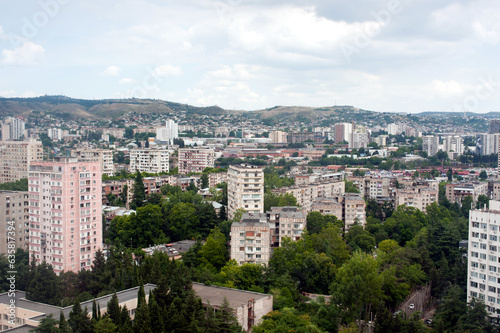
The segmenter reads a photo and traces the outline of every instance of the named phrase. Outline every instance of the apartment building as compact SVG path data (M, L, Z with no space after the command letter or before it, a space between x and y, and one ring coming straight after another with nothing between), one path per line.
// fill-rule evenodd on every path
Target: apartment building
M352 139L353 125L349 123L337 123L339 124L335 124L333 129L334 135L334 139L335 143L346 142L350 142Z
M453 160L457 158L461 155L463 154L464 150L464 144L463 146L464 141L462 137L458 136L444 136L443 139L443 151L445 151L450 159Z
M28 177L29 164L35 161L41 161L43 158L43 147L41 142L32 140L33 141L0 141L0 183L17 181L17 180Z
M484 302L487 310L493 322L499 323L498 315L500 312L500 272L499 253L500 245L499 241L500 209L500 201L491 200L489 204L489 208L472 209L469 214L469 238L468 243L467 298L467 302L477 299Z
M489 134L483 133L485 134L477 134L476 137L476 154L479 155L486 155L495 154L499 152L498 146L499 140L499 135L498 133L494 134Z
M220 172L216 173L210 173L208 174L209 182L209 187L214 187L218 185L216 184L220 184L226 182L227 182L228 172Z
M130 172L135 173L136 171L143 172L156 173L165 172L169 172L169 152L166 150L148 148L144 149L132 149L130 152Z
M271 131L269 137L271 139L271 143L286 143L287 141L287 133L283 131Z
M51 128L47 130L47 136L54 141L57 141L62 140L63 136L63 132L62 129L55 128Z
M445 188L446 192L446 198L451 202L457 202L461 204L463 198L470 195L474 201L477 201L480 195L488 195L488 182L471 182L467 183L450 183L446 184Z
M235 260L239 264L250 263L267 264L271 255L271 249L272 235L274 231L275 224L268 221L266 213L244 213L241 218L240 222L233 222L231 226L230 258Z
M427 156L432 156L436 155L438 151L439 141L439 136L429 135L425 136L423 136L423 151L427 153L429 155Z
M0 190L0 254L7 254L8 250L23 249L28 250L29 234L29 209L28 192L14 191L6 191Z
M294 206L286 206L284 207L272 207L270 211L266 213L268 222L272 224L273 226L271 231L272 235L271 245L274 247L281 246L283 238L287 237L295 241L300 239L304 230L305 230L307 224L305 212Z
M28 182L29 187L30 221L30 233L29 248L30 256L38 264L44 261L51 265L57 274L63 271L70 271L77 272L83 269L90 269L96 252L102 248L102 197L101 180L102 176L99 162L94 160L90 161L80 160L74 157L59 157L51 161L43 161L33 162L30 166Z
M328 197L333 197L341 195L345 192L345 184L343 180L330 179L307 184L294 185L290 187L284 187L271 191L275 194L283 194L288 193L293 195L297 200L297 204L303 208L307 212L311 212L313 203L317 198Z
M13 140L17 140L22 139L25 135L25 124L24 120L20 118L8 117L4 122L1 127L2 133L2 141Z
M215 154L213 149L209 148L179 148L178 153L178 169L180 174L196 173L200 173L207 167L214 168L215 158Z
M418 185L410 188L402 189L396 189L395 198L395 206L404 205L410 207L414 207L422 211L425 211L427 206L433 203L438 201L438 189L432 186Z
M232 219L236 210L241 208L250 213L264 213L264 176L263 167L244 164L241 165L233 165L229 167L228 174L228 215L229 219Z
M389 197L391 193L391 179L387 177L380 178L376 177L366 176L348 176L347 179L348 181L352 181L355 186L359 189L361 195L367 198L374 199L378 197Z
M322 198L317 199L312 205L312 211L320 212L323 215L333 215L344 222L344 229L347 230L353 225L358 224L364 227L366 224L366 203L362 196L358 194L348 193L342 195L338 195L334 197Z
M156 139L159 141L165 141L169 143L169 144L173 144L173 140L178 138L179 136L179 127L177 123L175 121L171 120L167 120L165 126L165 127L158 128L156 131Z
M88 159L86 160L95 159L100 162L102 174L109 176L113 176L115 172L115 169L113 161L113 151L105 149L78 149L71 152L72 156L74 156L80 159Z

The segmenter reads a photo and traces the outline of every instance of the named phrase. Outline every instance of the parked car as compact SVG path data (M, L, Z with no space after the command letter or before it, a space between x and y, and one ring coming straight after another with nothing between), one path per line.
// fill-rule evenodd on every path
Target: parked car
M409 309L414 309L415 307L414 303L412 303L409 305Z

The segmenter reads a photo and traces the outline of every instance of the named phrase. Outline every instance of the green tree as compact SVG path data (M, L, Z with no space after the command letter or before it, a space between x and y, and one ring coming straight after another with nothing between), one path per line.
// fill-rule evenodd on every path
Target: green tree
M476 206L477 209L481 209L485 207L488 208L489 208L489 200L488 196L482 194L478 196L478 198Z
M218 270L224 266L228 259L228 254L225 237L222 233L219 228L215 227L210 233L205 244L202 247L200 251L200 257L202 262L210 264Z
M126 127L124 133L124 138L131 139L133 138L134 134L133 128L129 127Z
M68 323L65 318L63 311L60 311L60 318L58 324L59 329L59 333L71 333L71 330Z
M137 170L133 189L133 196L132 201L130 204L131 209L136 209L143 206L144 205L145 197L145 188L144 186L142 174L138 171Z
M209 186L209 179L208 174L204 173L201 176L201 185L202 189L208 188Z
M193 238L196 234L196 232L199 222L195 206L193 204L189 203L180 202L175 204L171 210L169 216L169 222L171 238L175 241L180 240Z
M359 189L356 187L352 181L347 181L346 179L345 184L345 192L348 193L360 193Z
M87 307L83 311L80 304L78 301L74 303L72 310L69 315L69 324L73 332L80 333L92 333L92 325L91 321L89 317Z
M479 179L483 181L487 179L488 177L487 172L484 170L482 170L479 174Z
M27 299L37 302L55 305L60 303L60 290L58 282L59 278L53 270L52 266L44 262L31 268L32 270L32 275L27 291Z
M341 304L343 308L346 322L350 322L355 320L359 320L360 332L362 327L362 319L367 324L372 308L376 307L382 298L382 285L383 279L378 270L378 264L375 258L362 252L358 251L353 254L352 258L343 265L337 273L336 278L331 287L332 291L332 296L336 304Z
M107 304L107 313L109 317L115 325L120 325L120 308L118 298L116 292L115 292L108 303Z
M51 314L46 317L41 319L40 322L39 326L31 330L30 331L30 332L43 333L60 333L59 329L57 325L59 324L58 320L57 320L53 318L53 314Z
M104 317L96 322L94 325L94 333L117 333L118 331L118 326L108 317Z

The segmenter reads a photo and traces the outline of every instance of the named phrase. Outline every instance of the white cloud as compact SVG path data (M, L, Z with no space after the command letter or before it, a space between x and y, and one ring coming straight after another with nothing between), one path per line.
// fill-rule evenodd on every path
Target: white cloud
M8 37L5 33L1 25L0 27L0 40L4 40L8 39Z
M428 90L433 94L437 94L445 98L459 96L463 94L470 89L470 86L465 86L454 80L445 81L434 79L431 84L427 86Z
M40 63L42 57L44 56L45 50L42 45L36 44L30 41L26 41L22 43L22 45L12 50L6 49L2 50L3 60L4 65L21 65L26 66L31 65L35 65Z
M137 81L131 78L124 78L120 80L119 79L119 84L133 84L137 83Z
M0 91L0 97L6 97L4 98L12 97L16 97L17 95L15 91L13 90L10 90L6 91Z
M174 66L170 64L164 64L166 65L161 65L154 68L153 72L153 76L160 77L165 77L178 76L182 74L182 68L178 66Z
M113 65L109 66L101 73L101 74L105 76L116 76L120 74L121 68L117 66Z
M498 26L493 28L486 27L484 23L480 22L475 22L473 25L474 32L475 32L482 42L492 45L497 45L500 41L500 30ZM495 28L497 29L495 32Z

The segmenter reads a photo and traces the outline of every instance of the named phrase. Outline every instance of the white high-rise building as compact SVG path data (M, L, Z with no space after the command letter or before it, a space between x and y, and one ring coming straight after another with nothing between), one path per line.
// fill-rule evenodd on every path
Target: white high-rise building
M192 172L197 173L201 173L205 168L210 167L214 168L215 158L215 154L213 149L209 148L201 147L196 148L179 148L178 153L178 168L180 174L187 174Z
M400 126L394 123L392 124L387 125L387 129L388 135L396 135L401 133Z
M429 157L430 156L433 156L437 154L438 150L439 140L439 136L429 135L423 137L423 151L427 153Z
M368 146L369 141L370 143L369 133L363 132L353 132L352 134L352 138L349 142L349 148L358 149L364 147L362 148L367 148Z
M484 302L492 320L498 323L500 310L500 264L499 260L500 256L499 228L500 224L500 201L491 200L489 203L489 208L474 209L470 211L469 224L467 291L467 301L469 302L476 298Z
M345 141L346 142L350 142L352 138L353 125L349 123L339 123L334 125L334 141L337 143Z
M71 152L72 156L79 157L77 158L89 160L94 159L99 161L101 166L101 170L102 174L109 176L113 176L115 171L113 160L113 151L105 149L78 149Z
M463 138L459 136L445 136L443 139L443 150L448 153L449 158L451 159L455 159L459 156L463 154L464 151Z
M497 133L495 134L478 134L476 137L476 154L479 155L486 155L495 154L499 152L498 145L498 143L500 135Z
M171 120L167 120L166 122L166 126L157 129L157 134L156 139L159 141L166 141L170 143L168 144L173 144L173 140L178 138L179 136L179 129L178 125L175 121Z
M48 137L53 140L62 140L62 136L63 134L61 129L55 128L50 128L52 129L48 129L47 134Z
M264 176L263 167L241 164L243 165L233 165L229 167L228 174L228 215L229 219L232 219L236 210L241 208L250 213L264 213Z
M25 121L19 118L8 117L4 122L2 126L2 139L3 141L10 140L15 140L22 139L25 135Z
M169 172L169 153L167 150L155 149L132 149L130 152L130 170L133 174L137 171L142 172L156 173L165 172Z

